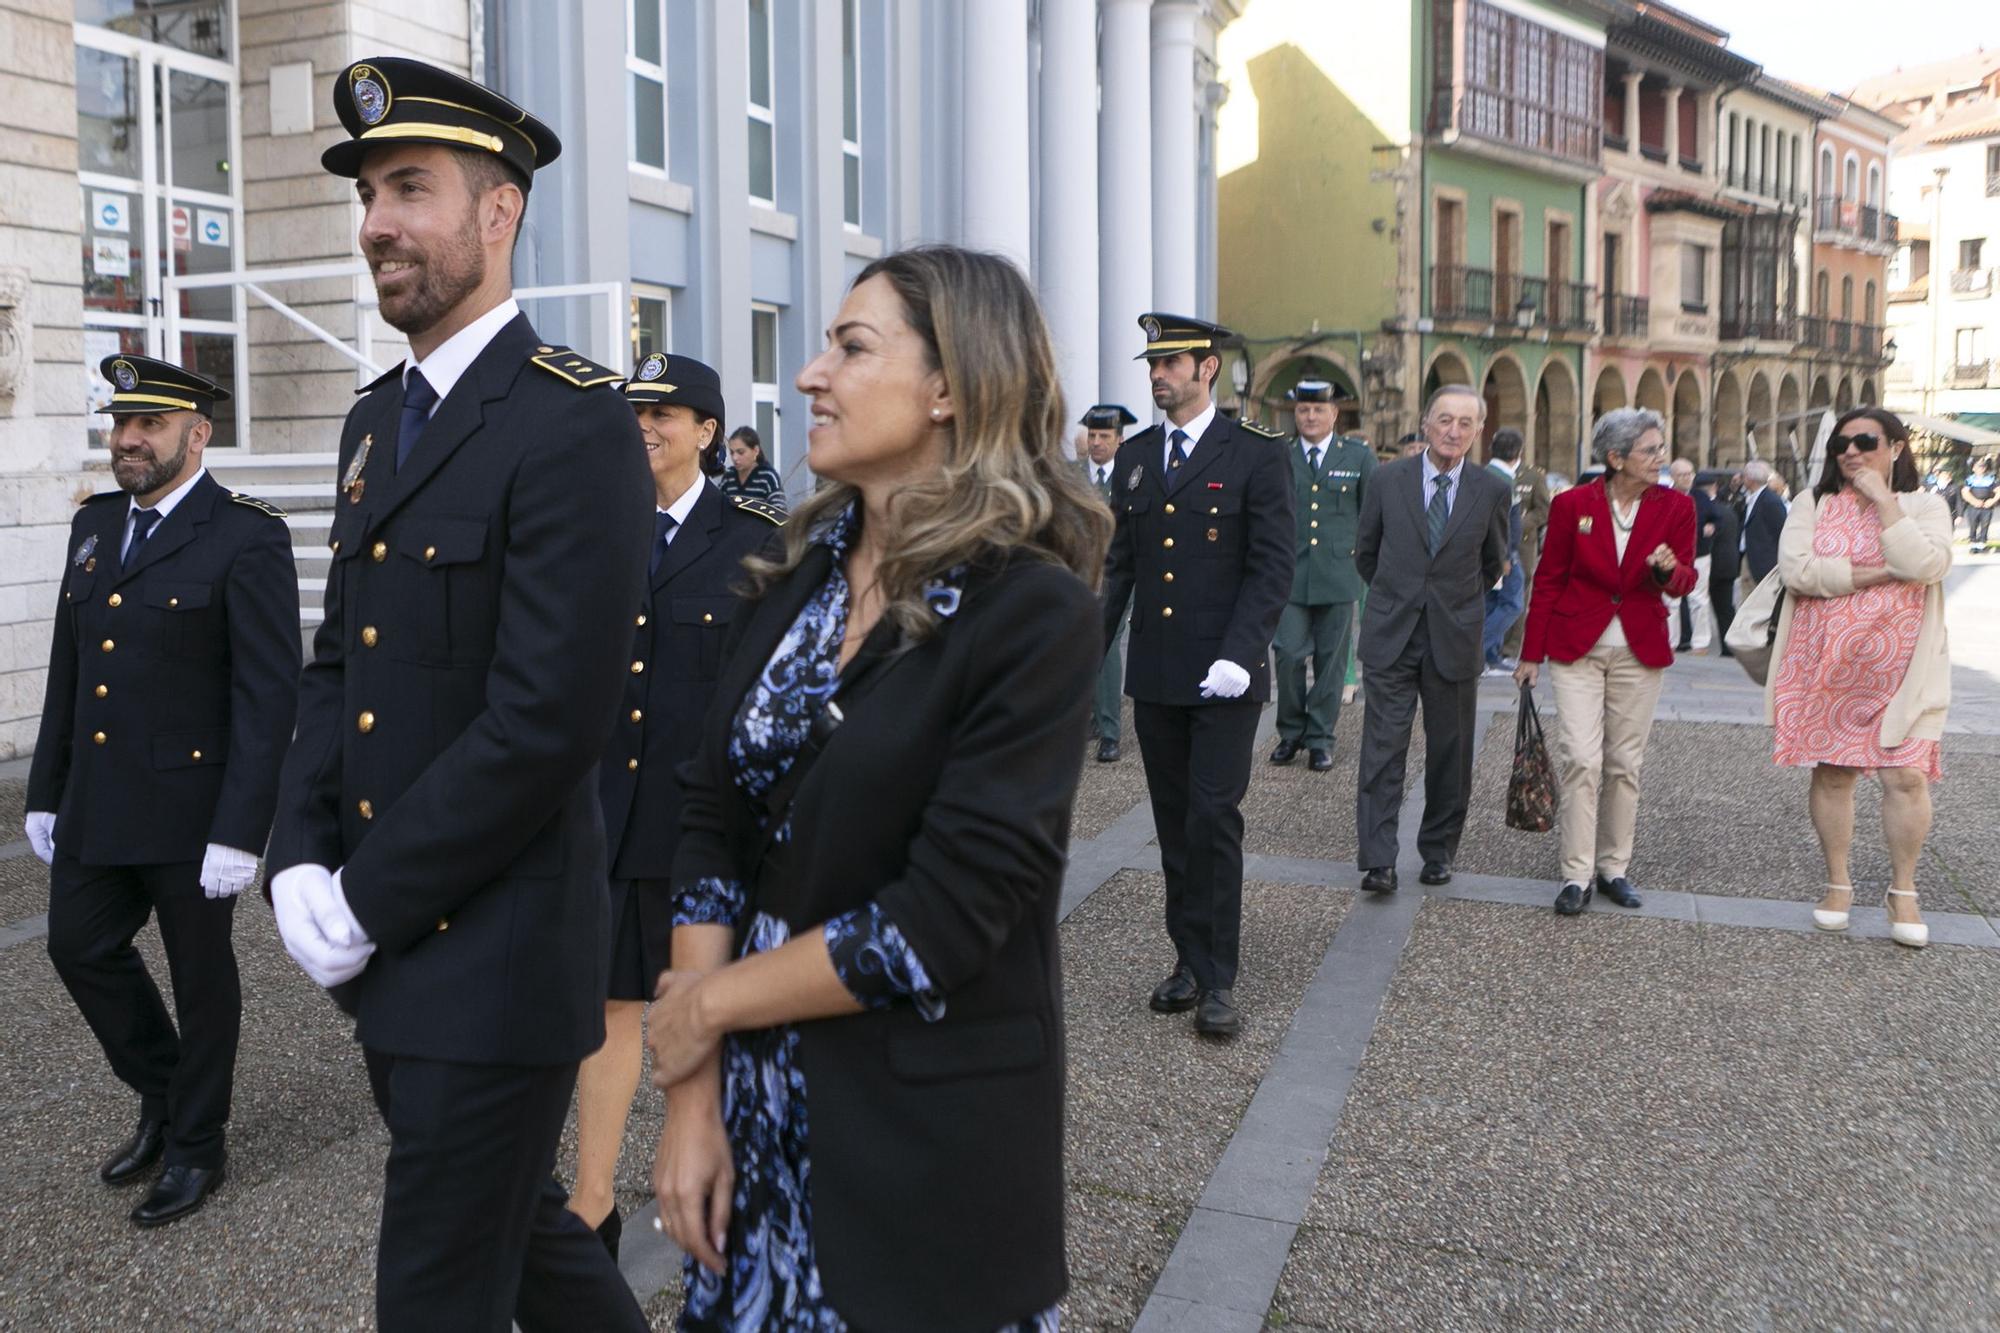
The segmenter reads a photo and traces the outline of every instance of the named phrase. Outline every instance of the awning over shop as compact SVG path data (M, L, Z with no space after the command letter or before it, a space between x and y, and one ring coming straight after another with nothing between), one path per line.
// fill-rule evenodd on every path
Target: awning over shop
M1905 412L1898 414L1907 426L1977 447L2000 446L2000 430L1991 429L1983 424L1975 424L1975 418L2000 425L2000 413L1966 413L1956 420Z

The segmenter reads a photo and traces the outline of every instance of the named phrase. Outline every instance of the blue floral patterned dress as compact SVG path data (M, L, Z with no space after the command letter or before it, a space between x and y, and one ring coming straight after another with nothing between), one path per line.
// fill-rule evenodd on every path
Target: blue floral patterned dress
M807 1096L795 1028L788 1026L731 1034L722 1043L723 1115L733 1154L735 1180L723 1275L716 1275L689 1259L684 1262L685 1301L679 1328L704 1333L845 1333L848 1324L828 1305L817 1268L811 1226ZM846 626L848 586L841 564L859 525L851 507L815 536L835 556L827 580L803 608L739 706L728 748L732 780L755 804L788 770L839 680L838 657ZM908 1001L927 1021L942 1018L946 1007L919 959L894 924L873 903L825 922L822 928L835 970L856 1001L871 1009ZM745 889L738 881L704 878L678 893L674 925L721 924L736 930L739 957L778 948L789 940L788 924L762 911L749 912ZM929 586L925 596L942 617L955 613L965 572L960 568ZM999 1333L1058 1333L1060 1316L1054 1307ZM773 838L780 846L790 839L789 816Z

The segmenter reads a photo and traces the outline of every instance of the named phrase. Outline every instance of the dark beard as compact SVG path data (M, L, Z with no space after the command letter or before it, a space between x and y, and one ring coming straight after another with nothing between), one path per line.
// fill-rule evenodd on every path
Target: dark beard
M183 428L176 451L168 459L155 457L150 464L137 459L129 463L115 460L113 466L114 477L123 491L135 496L149 494L158 490L179 474L186 460L193 423L189 421ZM135 466L141 469L135 473L129 471Z
M416 337L434 326L483 283L485 276L485 256L479 245L471 218L460 235L431 255L421 256L420 280L413 291L378 306L385 321L407 337ZM402 258L406 256L392 255L386 258Z

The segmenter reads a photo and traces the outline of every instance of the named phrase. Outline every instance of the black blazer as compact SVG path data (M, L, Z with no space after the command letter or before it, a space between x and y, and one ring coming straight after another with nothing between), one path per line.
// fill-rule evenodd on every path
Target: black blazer
M297 705L300 636L298 588L288 529L281 512L260 500L236 495L205 475L192 486L141 547L129 572L120 570L130 499L123 491L94 495L74 516L53 631L44 707L27 790L27 809L56 812L55 844L87 865L130 865L201 861L210 842L260 855L271 828L277 771L292 733Z
M1733 505L1719 499L1710 499L1702 521L1714 523L1715 531L1709 542L1708 553L1711 557L1710 580L1733 580L1738 577L1741 566L1741 556L1739 547L1740 519ZM1697 492L1698 497L1707 498L1702 493Z
M1250 673L1249 700L1270 699L1269 647L1292 588L1295 564L1294 495L1290 464L1281 438L1217 414L1196 443L1170 493L1165 478L1166 431L1155 424L1121 442L1114 464L1110 502L1117 521L1107 558L1101 601L1102 643L1111 643L1129 601L1132 616L1123 690L1135 700L1170 705L1205 705L1198 689L1215 660L1229 660Z
M811 1104L814 1240L829 1302L855 1326L887 1333L982 1333L1053 1305L1065 1290L1063 1184L1064 1054L1056 920L1092 682L1102 661L1094 601L1082 582L1057 566L1024 561L973 575L956 612L929 641L897 653L885 621L849 665L839 700L845 716L794 795L792 840L779 868L751 875L760 840L755 815L733 780L725 747L743 695L832 564L818 547L792 576L741 615L696 755L681 771L687 793L673 879L683 887L706 875L748 883L750 907L784 919L794 936L873 900L896 923L947 1002L944 1018L927 1024L909 1004L799 1026L800 1056Z
M673 770L694 753L721 662L722 644L740 601L733 588L741 576L741 561L769 541L779 520L767 504L746 508L705 482L686 520L668 546L636 620L632 658L647 663L645 671L628 675L611 744L600 767L600 792L608 840L608 867L615 878L666 880L671 874L681 812L681 791Z
M1746 511L1744 517L1742 553L1753 581L1761 582L1777 564L1779 542L1788 512L1785 503L1767 486L1758 492L1754 502Z
M1389 462L1378 469L1363 499L1356 550L1356 565L1369 588L1358 634L1359 655L1365 668L1385 669L1393 665L1408 644L1420 617L1424 620L1430 654L1445 680L1464 681L1478 676L1482 667L1481 639L1486 592L1499 579L1508 556L1514 490L1506 479L1467 458L1460 467L1460 493L1453 500L1440 551L1432 556L1427 545L1428 526L1422 455Z
M610 941L604 838L594 768L607 746L625 677L652 533L652 487L635 418L609 372L543 346L524 316L501 329L439 405L404 467L394 468L403 380L393 371L369 387L346 420L339 455L343 482L366 447L365 460L335 502L325 614L302 685L298 735L283 767L270 871L305 862L344 868L343 891L377 950L362 974L336 991L365 1046L392 1054L468 1063L555 1064L577 1061L601 1044Z

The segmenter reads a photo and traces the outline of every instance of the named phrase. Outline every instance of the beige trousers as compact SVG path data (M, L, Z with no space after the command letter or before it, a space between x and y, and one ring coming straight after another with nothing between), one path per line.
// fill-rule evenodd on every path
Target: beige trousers
M1555 762L1562 785L1559 824L1562 881L1589 884L1594 870L1608 879L1626 875L1632 855L1641 765L1665 671L1643 666L1627 647L1600 644L1574 663L1549 662L1558 717Z

